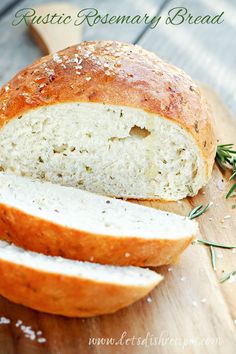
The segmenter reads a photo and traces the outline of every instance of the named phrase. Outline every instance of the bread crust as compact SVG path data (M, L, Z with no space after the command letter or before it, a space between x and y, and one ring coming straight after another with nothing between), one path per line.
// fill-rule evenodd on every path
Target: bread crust
M202 156L205 168L205 183L209 179L214 161L216 148L216 141L212 116L205 98L196 84L185 72L165 62L154 54L135 45L111 41L100 41L96 42L82 42L81 44L64 49L56 55L49 55L39 59L24 69L18 74L5 86L0 90L0 128L11 119L19 117L27 111L48 105L69 102L92 102L126 106L139 108L175 122L192 135Z
M151 239L139 237L124 237L96 234L70 228L52 222L26 213L19 209L0 203L0 239L11 242L20 247L47 255L56 256L78 260L87 261L104 264L119 265L150 266L158 266L172 263L194 239L196 235L189 235L183 238L174 239L168 238L168 235L163 235L164 239Z
M44 312L52 314L58 314L70 317L89 317L104 314L112 313L137 301L148 293L162 280L161 275L156 281L151 284L142 286L127 286L114 283L98 282L94 280L85 279L56 273L52 273L36 269L4 260L0 258L0 294L13 302Z

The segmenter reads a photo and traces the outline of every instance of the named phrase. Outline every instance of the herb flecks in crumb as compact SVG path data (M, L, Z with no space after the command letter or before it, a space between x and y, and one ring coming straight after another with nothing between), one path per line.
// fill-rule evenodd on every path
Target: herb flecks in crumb
M205 213L209 208L212 204L213 203L208 203L204 208L203 205L200 205L196 207L191 211L190 212L188 215L188 216L191 220L196 218Z
M215 159L219 166L224 170L230 169L232 170L232 174L229 180L232 180L236 178L236 150L234 150L233 144L225 144L221 145L218 145L217 148L216 157ZM236 182L235 182L230 189L226 196L227 200L233 193L236 189Z
M88 173L92 173L93 171L91 167L89 166L85 166L85 168Z

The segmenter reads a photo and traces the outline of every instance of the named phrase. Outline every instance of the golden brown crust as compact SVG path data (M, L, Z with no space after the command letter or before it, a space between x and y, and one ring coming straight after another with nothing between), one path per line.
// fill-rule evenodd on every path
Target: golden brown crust
M130 286L101 282L60 274L46 272L0 259L0 294L12 301L43 312L54 314L58 314L70 317L87 317L111 313L129 305L143 297L153 289L161 279L151 284L144 286Z
M128 106L142 109L159 115L175 122L191 133L195 140L203 157L207 181L210 176L215 156L216 142L212 118L205 99L197 86L189 76L181 70L165 62L152 53L146 51L138 46L112 41L85 42L61 51L56 55L45 56L23 70L10 81L0 92L0 126L4 125L8 120L20 116L28 110L38 108L42 106L66 102L93 102Z
M0 203L0 238L7 241L29 250L42 253L47 255L60 256L67 258L104 264L146 266L158 266L172 263L194 239L194 235L190 235L181 239L168 239L168 235L163 235L167 239L152 239L137 237L117 237L106 235L95 234L69 228L54 223L28 214L18 209Z

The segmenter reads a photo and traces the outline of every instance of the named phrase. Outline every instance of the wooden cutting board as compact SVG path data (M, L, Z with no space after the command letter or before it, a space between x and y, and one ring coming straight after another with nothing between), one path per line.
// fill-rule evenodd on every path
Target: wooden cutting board
M165 354L186 353L235 354L236 350L235 332L236 326L236 282L219 283L219 278L224 274L236 269L236 255L230 250L217 249L217 272L213 272L209 250L206 246L198 245L191 245L181 258L177 264L160 268L157 270L165 276L165 280L145 299L115 314L88 319L71 319L40 313L12 303L4 298L0 298L0 315L10 319L10 324L0 324L0 354L33 354L37 353L70 354L102 353L106 354L121 353L160 353ZM176 203L141 202L145 205L171 211L185 215L195 206L213 201L213 205L207 212L198 219L202 238L228 244L236 244L236 210L231 207L236 204L235 196L226 201L225 196L231 184L227 183L228 176L223 175L215 165L212 178L208 186L201 191L198 196ZM219 141L223 143L234 143L236 136L236 127L233 123L229 113L215 93L209 88L201 85L212 107L215 116ZM116 345L89 345L90 338L112 338L120 342ZM34 340L27 338L21 328L15 324L20 320L26 326L30 326L34 332L41 331ZM133 336L142 338L142 344L138 345ZM46 338L46 343L39 343L36 338Z

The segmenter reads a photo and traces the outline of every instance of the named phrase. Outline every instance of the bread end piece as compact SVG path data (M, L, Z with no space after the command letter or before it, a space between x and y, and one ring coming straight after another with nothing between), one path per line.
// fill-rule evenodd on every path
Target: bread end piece
M3 241L0 241L0 294L13 302L18 303L39 311L71 317L88 317L112 313L135 302L149 293L164 277L152 271L135 267L114 267L68 260L60 257L51 257L31 252L24 251L23 249L10 245Z

